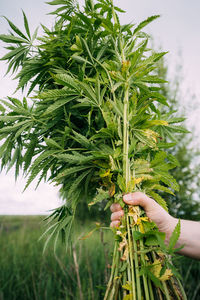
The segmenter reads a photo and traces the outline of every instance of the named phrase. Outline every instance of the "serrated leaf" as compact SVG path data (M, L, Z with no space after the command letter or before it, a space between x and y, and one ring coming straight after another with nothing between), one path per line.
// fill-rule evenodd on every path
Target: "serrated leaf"
M16 33L22 38L28 41L27 37L26 37L15 24L14 26L14 22L13 24L9 19L4 16L4 17L7 21L10 26L15 33Z
M24 21L24 26L27 34L30 39L31 37L29 27L27 18L23 10L22 10Z
M21 39L23 38L16 37L12 35L0 35L0 40L4 41L2 42L11 43L19 43L19 44L23 43L27 43L27 40L25 39Z
M51 148L63 149L56 141L50 138L44 138L45 141L47 145Z
M85 165L83 166L79 166L67 168L59 172L59 174L55 177L54 181L57 181L65 177L67 177L80 171L87 170L85 169L91 168L91 165Z
M180 218L179 220L173 231L169 241L169 245L168 247L169 251L172 251L174 248L180 236L181 231L181 227Z
M167 156L167 153L163 151L159 151L161 152L157 152L154 158L151 162L151 167L153 167L160 164L160 163L164 161Z
M109 197L109 191L106 191L101 188L98 188L97 190L97 194L92 202L87 205L90 206L91 206L95 204L103 201L104 200L108 199Z
M72 101L77 97L75 96L71 96L73 97L68 97L68 98L55 101L55 103L51 104L47 109L42 115L43 117L48 115L50 114L59 108L63 106L71 101Z
M168 212L168 208L165 200L158 194L152 191L148 191L148 195L151 197L161 206Z
M149 17L145 20L140 23L134 30L133 34L135 34L140 31L140 30L146 26L151 22L158 18L159 17L161 16L159 15L155 15L150 17Z

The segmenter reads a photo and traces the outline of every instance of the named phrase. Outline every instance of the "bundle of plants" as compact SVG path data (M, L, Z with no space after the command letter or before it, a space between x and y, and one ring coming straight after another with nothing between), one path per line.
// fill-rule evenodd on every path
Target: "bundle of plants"
M0 35L0 39L6 43L8 52L2 59L8 62L8 72L17 72L15 79L19 80L18 88L27 92L22 100L11 97L1 100L0 133L2 144L0 148L1 169L15 166L17 178L20 168L28 178L25 190L36 177L39 183L43 180L59 185L64 204L53 212L49 218L54 221L44 233L48 235L47 242L55 235L56 242L60 235L68 243L77 207L81 201L86 201L89 207L104 200L106 210L113 203L118 203L124 208L125 214L120 226L113 230L115 241L111 273L104 299L169 299L187 299L178 277L178 273L171 263L171 257L177 249L173 249L180 234L180 222L176 226L167 247L164 242L165 234L158 231L157 227L146 215L142 208L135 206L124 206L122 199L123 194L131 192L140 191L153 198L167 211L167 204L160 194L164 192L172 194L179 188L175 180L168 171L178 165L177 159L165 151L176 144L176 133L187 131L182 127L176 124L184 120L173 116L173 112L161 114L161 106L168 105L166 99L160 92L160 84L164 82L157 74L157 61L164 56L165 52L157 53L150 49L148 43L149 37L142 29L159 16L152 16L138 25L132 24L121 25L117 13L125 13L113 4L112 0L85 1L85 6L81 9L76 1L56 0L48 4L60 6L52 14L56 16L54 28L50 29L42 25L43 34L37 38L37 31L31 36L26 16L23 12L24 24L24 33L6 18L12 31L9 35Z

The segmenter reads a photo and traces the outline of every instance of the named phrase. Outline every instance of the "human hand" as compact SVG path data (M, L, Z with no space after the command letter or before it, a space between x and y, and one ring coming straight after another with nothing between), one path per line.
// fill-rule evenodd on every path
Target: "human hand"
M166 240L165 238L166 243L168 242L171 235L177 223L177 219L168 214L166 210L160 206L157 202L143 193L141 192L137 192L133 193L130 193L123 196L123 200L126 204L131 205L137 205L141 206L145 210L147 217L151 219L154 223L155 222L158 227L159 231L167 233L166 234ZM119 225L120 223L120 218L124 215L124 211L118 203L113 203L110 208L112 213L111 216L111 221L112 221L110 225L111 227L115 227Z

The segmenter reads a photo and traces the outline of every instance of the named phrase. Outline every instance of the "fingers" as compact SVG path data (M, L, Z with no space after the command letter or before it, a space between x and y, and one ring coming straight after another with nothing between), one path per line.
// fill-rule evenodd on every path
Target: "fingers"
M123 200L126 204L131 205L139 205L145 209L146 210L150 209L153 206L155 206L156 202L152 199L148 197L148 196L141 192L136 192L134 193L130 193L123 196Z
M114 212L122 210L122 208L119 203L113 203L110 207L111 212Z
M120 225L120 221L112 221L110 225L110 227L118 227Z
M124 211L122 210L118 210L120 211L114 212L111 214L111 221L119 221L122 216L124 215Z

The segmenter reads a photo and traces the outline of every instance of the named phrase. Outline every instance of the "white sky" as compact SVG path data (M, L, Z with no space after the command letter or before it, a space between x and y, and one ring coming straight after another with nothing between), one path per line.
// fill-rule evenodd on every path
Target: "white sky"
M183 101L180 106L185 108L186 116L189 118L187 123L189 128L195 125L196 145L200 146L200 136L199 132L200 126L200 81L199 77L200 59L200 33L199 35L200 21L199 15L200 9L200 0L169 0L165 1L157 0L142 0L138 1L130 0L113 0L116 5L127 11L127 14L120 14L122 23L137 23L152 15L161 14L161 18L155 21L147 27L146 31L152 34L157 47L161 46L164 51L169 51L167 58L171 78L175 73L177 62L181 62L183 69L182 73L183 77L180 87ZM15 184L13 169L6 175L3 171L0 175L0 214L46 214L49 210L59 206L61 202L58 197L58 188L48 184L41 184L35 192L34 188L34 184L30 187L22 194L25 180L20 177ZM54 7L49 6L42 0L0 0L0 14L9 18L13 23L22 28L23 21L21 9L24 10L28 18L32 32L41 23L50 27L53 22L52 16L47 15ZM10 76L3 77L6 71L6 66L4 62L0 62L0 98L6 97L14 92L17 83L12 81ZM4 19L0 19L0 34L5 34L9 31L7 23ZM3 43L0 43L0 58L4 55ZM17 92L16 96L20 98L21 94ZM181 57L178 55L181 49ZM81 5L84 0L80 0Z

